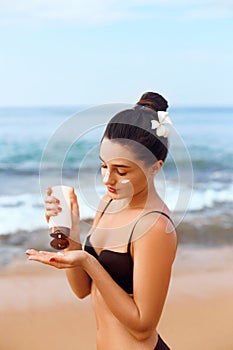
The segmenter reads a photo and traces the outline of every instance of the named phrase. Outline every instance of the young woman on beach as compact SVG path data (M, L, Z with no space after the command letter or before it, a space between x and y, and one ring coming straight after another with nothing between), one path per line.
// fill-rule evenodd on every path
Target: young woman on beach
M109 121L100 145L100 154L103 182L106 186L107 193L101 200L91 229L83 246L80 244L79 211L77 198L73 189L70 194L72 213L72 226L68 248L59 253L49 252L39 252L33 249L27 250L28 259L38 261L60 269L65 269L70 286L79 299L90 294L96 318L97 332L97 349L102 350L117 350L121 349L130 350L170 350L156 330L163 308L168 290L172 267L176 252L177 239L175 229L168 208L157 193L154 182L154 176L161 169L167 155L168 139L168 132L165 122L171 121L165 112L168 106L166 100L160 95L156 93L146 93L141 98L134 109L128 109L117 114ZM47 192L46 205L46 215L47 221L52 216L58 215L61 210L58 199L53 197L50 187Z

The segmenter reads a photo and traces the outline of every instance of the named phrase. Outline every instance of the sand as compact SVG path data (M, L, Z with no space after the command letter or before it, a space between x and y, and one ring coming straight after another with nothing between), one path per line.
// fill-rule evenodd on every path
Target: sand
M21 256L0 269L0 350L39 350L44 349L65 350L95 350L95 323L89 297L83 300L77 299L71 291L65 277L65 272L34 262L27 261L26 256ZM173 270L173 275L166 303L158 329L160 333L173 350L233 350L233 335L232 331L233 317L233 247L210 248L190 247L180 244Z

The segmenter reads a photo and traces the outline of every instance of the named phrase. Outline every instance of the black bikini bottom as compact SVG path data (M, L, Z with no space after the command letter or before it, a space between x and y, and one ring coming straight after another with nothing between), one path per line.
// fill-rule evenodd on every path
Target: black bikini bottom
M158 336L158 341L156 347L155 346L154 350L170 350L170 349L164 342L160 336L159 334Z

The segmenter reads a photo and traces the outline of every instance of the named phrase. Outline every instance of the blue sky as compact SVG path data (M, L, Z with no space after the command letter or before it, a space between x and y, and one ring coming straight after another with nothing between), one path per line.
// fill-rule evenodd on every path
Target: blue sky
M144 91L158 91L168 99L171 105L233 105L232 91L233 73L233 0L192 1L186 0L117 0L0 0L0 106L57 105L99 104L117 102L134 103Z

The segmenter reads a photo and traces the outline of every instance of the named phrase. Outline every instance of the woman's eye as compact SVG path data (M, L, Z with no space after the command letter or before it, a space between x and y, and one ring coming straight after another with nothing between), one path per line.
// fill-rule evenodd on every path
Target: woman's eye
M122 173L118 171L118 174L121 176L125 176L127 173L126 172Z
M116 169L117 174L121 176L124 176L128 173L124 172L121 172L117 170ZM103 169L107 169L107 165L103 164L100 164L100 167Z

